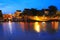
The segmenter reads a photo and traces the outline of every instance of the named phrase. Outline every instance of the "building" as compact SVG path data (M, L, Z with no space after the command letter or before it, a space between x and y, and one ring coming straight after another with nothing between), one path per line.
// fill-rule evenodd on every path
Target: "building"
M16 10L16 11L13 16L16 18L20 18L20 14L22 13L21 10Z
M57 10L56 15L60 17L60 11L58 11Z
M56 14L60 14L60 10L59 12L58 10Z
M3 18L5 21L9 19L12 20L12 15L10 14L3 14Z

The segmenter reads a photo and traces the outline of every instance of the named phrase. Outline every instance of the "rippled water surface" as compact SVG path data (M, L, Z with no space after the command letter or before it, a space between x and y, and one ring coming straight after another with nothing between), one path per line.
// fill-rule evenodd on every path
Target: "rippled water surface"
M1 23L0 24L0 40L60 40L60 22L3 22Z

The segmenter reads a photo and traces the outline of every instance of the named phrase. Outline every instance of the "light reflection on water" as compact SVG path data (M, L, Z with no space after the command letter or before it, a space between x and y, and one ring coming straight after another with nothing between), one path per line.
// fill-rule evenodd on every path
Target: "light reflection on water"
M40 27L39 22L35 22L34 25L34 29L36 32L40 32Z
M6 40L8 40L8 38L10 39L11 38L15 40L20 39L20 40L22 39L25 38L27 40L30 38L30 40L32 39L36 39L37 40L36 38L38 37L39 40L41 37L44 40L43 38L47 38L48 39L47 37L49 37L50 38L51 36L49 36L50 35L49 32L51 32L51 31L55 33L55 32L60 30L60 25L59 26L60 22L4 22L4 23L1 23L0 27L2 25L3 28L0 28L3 29L3 32L4 34L3 34L6 37ZM60 35L59 35L60 32L58 32L56 35L53 36L53 37L55 36L56 37L58 34L60 38ZM12 37L9 37L9 36L12 36ZM40 35L39 37L38 35ZM36 34L39 33L39 34ZM47 32L48 32L48 33ZM45 37L46 36L46 37ZM15 37L15 38L14 38ZM27 39L26 38L27 38Z
M29 22L31 23L25 22L20 22L20 26L21 24L20 28L21 27L23 31L26 30L35 30L36 32L45 31L47 30L47 28L51 29L49 28L56 30L58 30L59 24L59 22Z
M22 22L18 23L22 26L20 26L22 30L23 32L25 28L24 26L24 23Z
M13 29L16 29L18 27L23 30L22 31L25 31L25 30L28 31L28 30L33 30L37 32L40 32L40 31L46 31L48 29L48 30L50 29L51 30L51 29L58 30L58 27L59 27L59 22L30 22L29 24L28 22L19 22L19 23L17 22L17 24L15 24L15 22L10 22L11 21L3 23L3 29L4 29L4 31L9 31L11 33L13 32ZM17 24L19 24L17 25ZM50 29L50 28L52 28ZM15 28L16 27L16 28Z
M52 28L56 30L58 30L58 26L59 22L52 22Z
M9 24L8 22L10 32L12 35L12 24L9 20Z

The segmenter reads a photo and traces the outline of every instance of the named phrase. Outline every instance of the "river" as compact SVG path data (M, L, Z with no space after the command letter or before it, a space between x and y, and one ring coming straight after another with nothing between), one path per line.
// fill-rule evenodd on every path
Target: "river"
M12 22L8 21L10 22L1 22L0 25L0 40L60 40L60 22Z

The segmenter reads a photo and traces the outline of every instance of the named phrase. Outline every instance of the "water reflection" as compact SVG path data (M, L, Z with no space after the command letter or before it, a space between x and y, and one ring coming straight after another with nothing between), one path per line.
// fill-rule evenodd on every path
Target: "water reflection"
M25 28L24 26L24 22L21 22L19 23L22 30L23 32Z
M52 22L52 28L56 30L58 30L58 28L59 22Z
M0 37L2 37L3 31L3 27L1 26L3 26L1 22L0 24Z
M46 24L47 26L46 22L41 22L42 30L45 31L46 31Z
M9 24L8 22L10 32L12 35L12 24L9 20Z
M13 22L9 22L11 21L2 23L3 27L2 25L3 28L4 34L6 36L12 35L16 30L16 26L14 25L17 25Z
M33 40L35 39L37 40L40 39L43 40L44 38L48 39L48 38L51 38L55 36L55 37L60 37L59 33L60 34L60 31L58 32L58 30L60 30L60 29L58 29L60 26L59 24L60 24L60 22L11 22L9 21L9 22L0 23L0 31L1 33L0 34L1 36L4 35L4 38L6 38L6 40L10 40L11 39L11 40L16 40L19 39L19 40L23 39L23 38L27 40L31 39L30 40L33 39ZM54 36L51 35L52 32ZM5 33L3 34L3 33ZM47 37L49 37L47 38ZM56 32L57 31L57 32ZM37 39L36 38L37 38Z
M10 21L8 22L3 23L4 34L9 33L7 34L12 34L12 23Z
M39 22L35 22L34 25L34 29L36 32L40 32L40 27Z
M59 25L58 27L59 23L59 22L20 22L20 26L24 32L26 30L27 31L31 30L32 31L33 30L37 32L44 31L49 31L49 32L54 30L58 30Z

